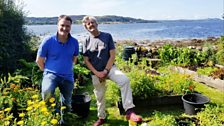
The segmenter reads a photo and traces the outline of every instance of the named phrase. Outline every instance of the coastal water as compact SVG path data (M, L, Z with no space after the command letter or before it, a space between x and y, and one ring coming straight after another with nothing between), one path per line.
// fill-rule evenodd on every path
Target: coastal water
M99 24L99 30L111 33L115 41L116 40L153 40L174 39L186 39L199 38L218 37L222 35L224 35L224 20L180 20L176 21L158 21L158 23L141 23L119 24ZM31 32L36 35L45 36L55 33L57 30L57 26L55 25L28 25L26 26L29 32ZM84 27L80 24L73 24L71 34L75 37L80 40L82 40L86 37L88 33L85 31Z

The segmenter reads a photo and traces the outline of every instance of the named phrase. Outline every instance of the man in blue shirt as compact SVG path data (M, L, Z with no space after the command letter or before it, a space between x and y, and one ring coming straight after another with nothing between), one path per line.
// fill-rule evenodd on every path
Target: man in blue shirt
M128 77L114 65L115 57L115 47L111 34L104 32L99 31L98 28L98 24L95 18L91 16L87 16L83 18L83 24L88 32L90 33L89 37L84 41L83 46L83 54L85 63L92 73L92 81L94 88L94 93L96 97L97 105L98 117L99 119L92 125L95 126L99 126L105 123L106 114L105 109L105 99L106 83L106 79L109 79L116 83L117 83L120 88L123 107L125 109L126 113L126 118L129 120L136 122L141 122L142 120L141 116L136 115L133 109L135 107L134 103L133 105L132 90L130 86L130 81Z
M73 63L76 63L79 50L78 41L74 38L71 36L70 32L71 30L72 20L70 17L65 15L61 15L58 19L58 29L56 34L49 37L43 40L39 47L37 54L36 62L41 70L44 71L43 76L41 92L42 92L42 98L47 101L50 97L54 97L54 95L56 87L59 87L60 93L61 104L62 106L66 106L66 111L71 111L71 104L72 92L74 87L73 68Z

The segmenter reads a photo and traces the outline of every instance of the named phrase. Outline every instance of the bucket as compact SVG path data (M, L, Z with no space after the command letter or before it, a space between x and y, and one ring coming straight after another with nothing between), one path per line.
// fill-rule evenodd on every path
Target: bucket
M87 93L83 93L85 94L77 94L72 96L72 112L83 118L87 117L88 116L90 107L91 99L90 95Z
M182 96L182 99L184 107L185 113L189 115L194 115L198 112L196 111L201 109L200 108L204 107L204 104L208 103L210 100L209 98L201 94L197 93L192 93L190 94L186 94Z
M122 59L126 61L128 61L131 57L131 55L135 53L135 49L134 46L125 46L123 52Z

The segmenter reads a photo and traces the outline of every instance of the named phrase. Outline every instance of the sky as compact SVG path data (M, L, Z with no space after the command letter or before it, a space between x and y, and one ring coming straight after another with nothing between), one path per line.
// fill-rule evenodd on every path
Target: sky
M95 16L112 15L137 18L149 20L164 20L187 19L194 19L217 18L222 18L224 11L224 0L16 0L20 2L23 1L23 9L27 14L28 17L53 17L58 16L62 14L71 15L91 15Z

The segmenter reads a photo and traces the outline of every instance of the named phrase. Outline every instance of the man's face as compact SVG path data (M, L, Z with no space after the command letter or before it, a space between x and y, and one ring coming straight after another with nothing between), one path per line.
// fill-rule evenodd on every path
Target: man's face
M93 20L87 20L85 24L86 29L90 32L93 32L97 30L97 23Z
M61 19L58 23L58 35L62 36L67 37L67 36L70 32L71 28L71 22L67 20L63 19Z

